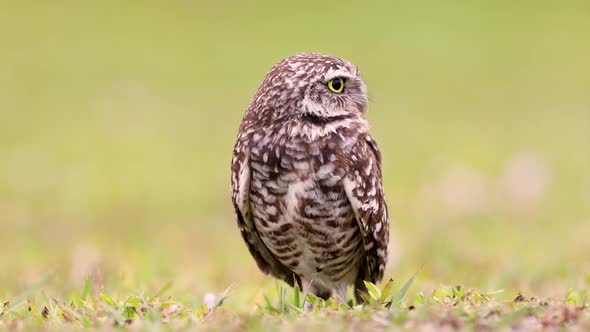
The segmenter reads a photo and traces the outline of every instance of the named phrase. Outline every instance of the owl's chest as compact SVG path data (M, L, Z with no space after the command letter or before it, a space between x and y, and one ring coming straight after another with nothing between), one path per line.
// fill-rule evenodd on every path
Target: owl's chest
M342 151L338 151L334 145L325 144L320 146L299 146L287 145L276 148L271 146L253 150L250 158L251 174L250 200L254 221L262 239L270 250L286 265L304 275L316 271L324 270L329 273L331 269L343 268L357 257L360 242L358 226L343 186L343 181L347 174L345 158Z
M308 144L300 141L286 142L281 145L270 144L255 146L251 151L250 161L251 173L251 189L253 208L260 213L271 214L276 211L277 215L294 214L302 218L315 219L320 218L336 209L347 201L343 186L343 180L347 174L345 148L331 141L327 140Z

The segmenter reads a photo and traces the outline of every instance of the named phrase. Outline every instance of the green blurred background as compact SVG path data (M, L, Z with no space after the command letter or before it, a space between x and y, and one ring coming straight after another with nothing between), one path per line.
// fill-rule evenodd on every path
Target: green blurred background
M301 51L318 51L346 58L358 65L369 85L371 104L368 116L384 157L384 179L392 220L392 258L388 274L401 283L425 263L413 291L425 291L441 284L459 284L486 289L523 290L545 296L560 296L570 287L581 287L590 274L590 2L492 1L259 2L233 1L102 1L98 2L62 1L3 1L0 7L0 300L18 293L47 271L54 271L53 286L66 292L79 286L88 273L105 292L124 294L127 290L152 290L171 280L177 293L198 302L203 293L235 286L234 306L256 301L256 293L275 282L259 273L237 231L229 194L229 164L234 138L243 113L265 73L278 60Z

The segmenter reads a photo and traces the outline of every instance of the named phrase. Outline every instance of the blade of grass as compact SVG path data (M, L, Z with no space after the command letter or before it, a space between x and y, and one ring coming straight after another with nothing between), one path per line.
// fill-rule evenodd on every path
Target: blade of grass
M161 296L165 293L172 288L172 283L173 282L169 281L163 287L159 289L153 297L154 298L160 297Z
M121 325L122 325L125 320L125 319L118 311L118 310L105 302L102 302L101 304L105 309L113 314L114 318L120 326Z
M392 298L393 294L392 294L394 289L395 283L393 279L391 278L390 278L385 285L381 291L381 295L380 299L383 303L384 302L387 300Z
M298 313L302 313L304 312L302 308L297 307L291 304L287 304L287 308L288 308Z
M311 279L309 284L306 290L304 290L303 298L303 302L301 306L303 309L307 300L308 295L311 288L312 282L313 284L313 279Z
M279 309L278 311L272 304L269 298L265 295L263 297L265 301L266 306L264 308L265 311L273 313L279 313Z
M285 313L285 288L282 286L280 286L279 289L279 295L280 303L281 315L284 315Z
M6 315L12 312L13 312L25 303L26 299L35 292L44 284L45 284L51 275L51 273L47 273L36 283L28 289L25 291L14 300L14 304L10 306L10 308L5 311L4 314Z
M222 293L218 294L216 303L212 311L222 306L224 302L229 296L230 293L233 289L233 285L229 285Z
M99 296L102 301L103 302L108 305L112 307L117 307L117 305L114 301L114 300L110 298L110 297L105 294L100 294Z
M419 272L423 269L424 265L424 263L412 276L404 285L400 290L397 296L397 298L392 298L392 303L393 303L398 306L401 305L405 298L406 294ZM394 307L393 305L392 308Z
M85 283L82 295L81 294L81 299L82 301L86 301L90 291L91 282L91 278L92 277L88 276L85 281Z
M367 289L369 296L373 299L377 301L379 300L381 296L381 292L378 287L374 284L368 281L364 281L364 284Z
M293 288L293 295L294 295L293 299L294 303L293 303L295 307L299 308L300 298L300 291L299 286L296 282Z
M63 311L70 315L74 318L79 321L82 321L82 317L76 312L59 303L57 299L53 297L52 296L52 301Z

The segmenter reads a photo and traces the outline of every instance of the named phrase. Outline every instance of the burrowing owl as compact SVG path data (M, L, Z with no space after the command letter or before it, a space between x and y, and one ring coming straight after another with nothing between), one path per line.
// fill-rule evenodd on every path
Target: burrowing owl
M301 53L282 60L271 69L263 80L244 115L233 152L232 167L232 197L239 228L251 254L262 271L293 285L297 283L303 289L323 298L329 298L335 292L340 301L345 299L347 286L354 284L356 298L364 288L363 280L379 283L383 276L387 257L389 229L387 208L383 192L380 153L375 142L368 133L368 123L365 117L368 104L366 85L355 65L333 56L315 53Z

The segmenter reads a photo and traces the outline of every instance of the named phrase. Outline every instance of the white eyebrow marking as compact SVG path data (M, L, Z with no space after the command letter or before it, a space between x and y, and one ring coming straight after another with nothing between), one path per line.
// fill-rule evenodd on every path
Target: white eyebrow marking
M329 69L325 75L324 78L325 82L327 82L337 77L339 77L350 78L354 76L347 70L337 69Z

